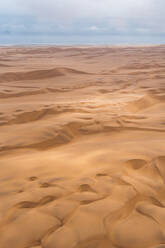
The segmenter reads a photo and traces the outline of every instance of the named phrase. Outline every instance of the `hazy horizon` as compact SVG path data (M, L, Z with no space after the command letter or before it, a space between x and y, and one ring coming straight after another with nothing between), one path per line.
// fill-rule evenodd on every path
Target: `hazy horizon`
M64 36L33 36L27 35L25 40L25 36L9 36L5 35L7 36L0 37L0 45L154 45L165 44L165 42L164 37L147 37L149 36L144 37L124 36L108 36L106 35L90 37L92 36L75 36L67 37L63 35Z

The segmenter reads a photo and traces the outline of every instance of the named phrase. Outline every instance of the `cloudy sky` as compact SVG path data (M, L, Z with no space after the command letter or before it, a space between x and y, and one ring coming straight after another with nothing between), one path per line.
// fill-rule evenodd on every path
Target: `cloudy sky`
M0 5L0 43L10 43L43 42L47 43L51 42L58 43L104 43L115 43L130 42L137 43L141 42L154 43L165 43L165 0L3 0Z

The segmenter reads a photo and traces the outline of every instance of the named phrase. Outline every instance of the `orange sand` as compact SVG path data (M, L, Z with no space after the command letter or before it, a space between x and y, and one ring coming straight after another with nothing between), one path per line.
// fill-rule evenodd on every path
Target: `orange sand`
M146 47L16 47L0 47L0 248L165 248L165 46Z

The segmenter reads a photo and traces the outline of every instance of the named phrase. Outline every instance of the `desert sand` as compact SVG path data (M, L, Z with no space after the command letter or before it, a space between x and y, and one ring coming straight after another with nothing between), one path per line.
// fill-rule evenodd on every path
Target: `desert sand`
M165 248L165 46L114 47L80 46L75 47L69 46L0 47L0 248Z

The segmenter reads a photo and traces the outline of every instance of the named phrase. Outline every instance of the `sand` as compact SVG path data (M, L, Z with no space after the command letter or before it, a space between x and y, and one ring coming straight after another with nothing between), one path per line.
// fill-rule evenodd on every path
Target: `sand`
M51 46L35 47L0 47L0 248L165 248L165 242L165 73L165 46L117 47L76 47L68 46L61 47Z

